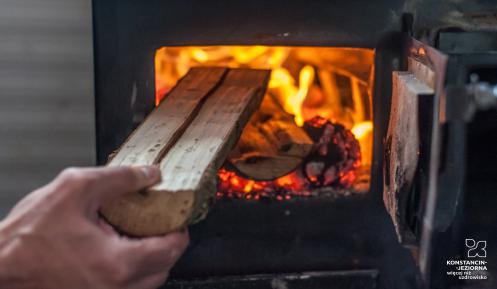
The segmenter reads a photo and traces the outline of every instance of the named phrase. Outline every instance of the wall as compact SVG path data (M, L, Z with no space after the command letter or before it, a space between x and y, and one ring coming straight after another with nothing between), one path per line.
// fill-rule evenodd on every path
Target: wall
M62 169L67 166L86 166L94 163L94 134L93 73L91 11L91 0L0 0L0 216L4 216L13 205L25 194L50 180Z

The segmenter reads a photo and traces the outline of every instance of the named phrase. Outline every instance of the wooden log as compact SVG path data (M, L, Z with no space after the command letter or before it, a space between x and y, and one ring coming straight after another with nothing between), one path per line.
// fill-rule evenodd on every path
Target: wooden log
M182 78L161 103L128 138L118 151L112 156L106 166L147 165L156 164L160 159L175 142L198 112L201 106L202 101L220 84L227 71L227 68L192 68L186 76Z
M189 124L175 127L182 132L165 131L162 135L155 137L151 145L145 140L147 148L160 148L167 147L166 143L172 143L167 137L181 134L160 157L146 157L142 155L145 150L140 147L128 147L128 143L134 143L136 137L141 136L140 128L147 127L155 128L165 124L165 120L169 118L167 114L152 118L153 114L160 110L172 93L178 93L179 84L159 107L131 137L122 147L129 149L126 153L137 160L132 165L142 165L159 163L162 175L162 182L142 193L132 193L102 209L103 216L120 231L135 236L145 236L160 235L177 230L202 218L207 213L209 202L216 193L216 173L235 144L253 112L258 108L264 94L269 77L269 70L231 69L209 94L197 110ZM206 91L209 86L201 82L195 87L189 89ZM170 101L167 105L175 107L175 103ZM188 90L181 93L188 96ZM179 118L185 122L186 117ZM175 117L180 117L174 112Z
M281 107L272 100L271 96L267 95L264 99L259 111L253 115L250 122L245 129L235 148L230 155L228 159L230 163L236 170L241 175L247 178L259 181L269 181L286 175L294 170L302 163L304 159L311 151L313 142L302 129L295 124L292 116L283 111Z

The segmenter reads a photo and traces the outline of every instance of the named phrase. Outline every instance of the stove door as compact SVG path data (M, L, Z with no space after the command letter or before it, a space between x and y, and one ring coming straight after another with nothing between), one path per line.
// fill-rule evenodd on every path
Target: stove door
M383 175L383 198L385 206L393 221L399 242L410 249L419 266L425 281L430 270L432 251L432 235L437 213L439 171L443 161L442 156L442 145L443 125L446 120L445 104L446 100L445 88L446 72L448 57L436 49L409 37L405 42L406 51L404 61L406 65L406 71L394 71L392 75L392 92L390 116L384 144ZM450 201L445 203L444 207L455 212L459 196L455 194L450 196ZM450 226L455 219L448 218L442 226Z
M478 245L490 243L496 239L489 236L487 223L495 224L495 185L493 169L495 146L484 146L488 142L485 138L495 133L497 105L497 45L495 33L443 33L439 35L438 45L445 53L413 39L406 39L406 71L393 71L391 108L388 129L385 139L383 170L383 195L385 206L393 221L399 241L411 251L416 260L426 287L431 289L450 288L462 281L454 276L448 276L447 271L457 271L454 266L447 266L449 260L473 260L468 251L485 252L485 256L475 256L486 262L486 249ZM490 268L488 272L469 272L473 274L490 275L497 273ZM479 288L494 288L490 281L479 284Z

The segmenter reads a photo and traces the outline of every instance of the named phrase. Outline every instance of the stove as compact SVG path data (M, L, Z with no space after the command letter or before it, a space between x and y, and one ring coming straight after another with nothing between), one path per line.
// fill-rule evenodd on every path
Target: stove
M216 200L206 219L190 227L191 245L172 272L166 288L471 288L495 288L495 242L488 230L497 220L492 209L496 203L495 147L487 143L497 130L497 11L492 1L376 1L355 0L351 1L165 1L93 0L94 21L97 145L98 163L104 164L108 157L145 118L189 68L200 65L272 69L268 92L321 147L348 156L337 161L330 152L313 156L283 177L270 180L253 180L228 163L220 170ZM487 240L489 269L481 273L487 280L467 280L448 275L447 261L467 258L466 239ZM324 141L327 129L333 131L331 139Z

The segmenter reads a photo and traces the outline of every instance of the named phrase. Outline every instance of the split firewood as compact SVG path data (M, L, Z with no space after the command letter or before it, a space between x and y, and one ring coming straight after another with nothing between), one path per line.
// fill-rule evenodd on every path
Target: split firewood
M230 163L239 174L247 178L259 181L266 181L273 180L288 174L300 166L306 156L311 152L313 143L304 131L294 123L293 116L288 114L276 103L272 99L270 95L266 95L260 108L251 118L250 122L244 130L240 139L228 159Z
M162 102L130 136L120 148L110 159L107 165L112 166L141 165L156 164L160 159L175 142L198 112L202 102L219 84L228 70L224 68L213 67L215 68L192 68L178 83L170 92Z
M179 229L200 219L207 213L210 200L214 197L216 189L216 173L225 160L251 116L261 103L269 77L269 71L263 70L214 68L197 68L191 70L166 97L164 101L156 108L144 122L129 138L108 164L109 166L124 165L144 165L159 164L162 175L162 182L144 192L130 194L114 202L101 210L103 216L120 231L135 236L148 236L165 234Z

